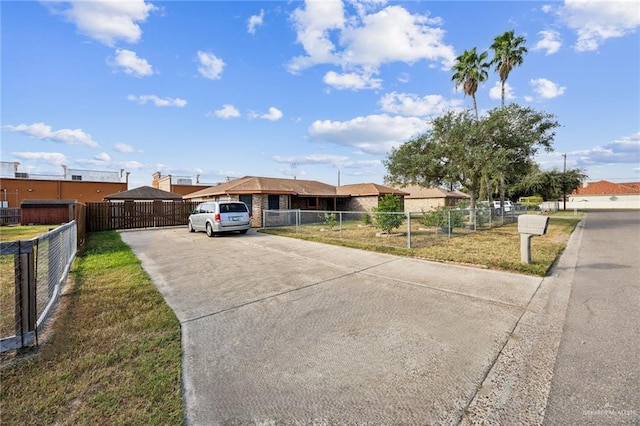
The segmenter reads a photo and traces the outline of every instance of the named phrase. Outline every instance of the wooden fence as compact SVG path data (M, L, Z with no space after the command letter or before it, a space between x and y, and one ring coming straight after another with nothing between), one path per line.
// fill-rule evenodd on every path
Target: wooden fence
M180 201L135 201L113 202L92 202L86 203L86 232L104 231L108 230L146 228L184 225L188 224L188 216L200 202Z

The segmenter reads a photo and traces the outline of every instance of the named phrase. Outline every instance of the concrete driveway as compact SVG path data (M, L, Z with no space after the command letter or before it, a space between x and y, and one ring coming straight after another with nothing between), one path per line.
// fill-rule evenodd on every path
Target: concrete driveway
M122 239L129 244L183 325L183 379L187 423L194 425L233 424L458 424L471 404L478 406L479 391L544 280L540 278L435 263L255 233L209 238L203 233L191 234L184 228L122 232Z

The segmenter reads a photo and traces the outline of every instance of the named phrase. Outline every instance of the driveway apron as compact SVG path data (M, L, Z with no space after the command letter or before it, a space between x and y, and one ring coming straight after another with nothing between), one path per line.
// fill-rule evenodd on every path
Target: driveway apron
M541 283L541 278L430 262L267 235L250 230L248 234L209 238L202 233L190 234L183 228L122 232L122 239L129 244L182 324L183 343L183 374L186 423L194 425L241 424L458 424Z

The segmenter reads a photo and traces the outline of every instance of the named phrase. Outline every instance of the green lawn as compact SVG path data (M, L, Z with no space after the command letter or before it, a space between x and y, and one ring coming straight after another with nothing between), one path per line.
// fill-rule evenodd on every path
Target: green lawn
M69 289L61 298L61 310L52 327L51 338L28 354L17 357L3 355L1 371L0 406L0 425L42 424L73 425L117 424L138 425L157 424L178 425L183 423L181 373L181 334L179 322L142 268L138 260L116 232L89 234L85 255L76 259L70 275Z

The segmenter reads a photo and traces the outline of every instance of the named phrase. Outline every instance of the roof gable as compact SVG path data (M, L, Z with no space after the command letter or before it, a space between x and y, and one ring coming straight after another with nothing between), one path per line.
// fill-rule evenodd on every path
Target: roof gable
M344 185L336 188L338 195L361 196L380 196L390 194L394 195L405 196L407 193L398 189L373 183L364 183L358 184Z
M105 200L182 200L182 195L162 190L148 186L143 186L141 187L109 195L104 197Z

